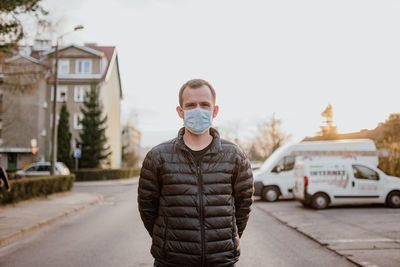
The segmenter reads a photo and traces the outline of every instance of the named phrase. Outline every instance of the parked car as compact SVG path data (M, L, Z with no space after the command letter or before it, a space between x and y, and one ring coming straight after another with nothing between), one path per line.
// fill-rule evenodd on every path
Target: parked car
M17 171L16 173L16 177L31 176L43 176L50 175L51 166L50 162L38 162L30 164L27 168ZM60 162L56 162L56 169L55 174L58 175L68 175L70 174L70 170L68 168L64 163Z
M264 163L260 168L254 171L254 176L255 196L261 196L263 200L272 202L277 200L281 196L285 198L293 198L292 192L295 180L294 169L295 163L299 160L310 157L321 158L334 158L353 157L370 163L376 167L379 162L376 152L376 148L373 140L367 139L354 139L352 140L316 141L301 142L297 144L288 144L281 147L274 152Z
M369 163L349 158L345 159L327 160L315 160L311 159L296 163L295 170L295 185L293 190L295 198L302 202L305 206L310 206L316 209L323 209L330 205L351 204L366 204L381 203L393 208L400 208L400 178L388 175Z

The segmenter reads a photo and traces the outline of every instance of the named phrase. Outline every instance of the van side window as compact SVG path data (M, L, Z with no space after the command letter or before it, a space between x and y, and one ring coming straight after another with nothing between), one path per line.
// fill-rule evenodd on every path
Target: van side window
M379 174L373 170L365 166L361 165L352 165L354 177L359 179L378 180L379 180Z
M283 171L288 171L293 169L295 165L295 157L293 156L287 156L283 158L285 159L284 160Z
M273 168L272 172L280 172L293 170L295 165L295 157L293 156L286 156Z

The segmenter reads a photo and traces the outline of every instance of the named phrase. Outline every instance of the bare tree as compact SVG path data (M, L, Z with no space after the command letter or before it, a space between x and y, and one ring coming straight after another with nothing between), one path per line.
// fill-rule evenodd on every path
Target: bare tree
M33 14L36 18L40 18L41 16L45 16L49 13L43 9L39 3L42 0L22 0L16 1L6 0L2 0L0 3L0 51L6 52L17 44L24 36L24 29L21 22L19 18L21 14Z
M278 148L284 144L284 143L290 139L290 135L284 133L281 128L282 122L281 120L276 118L274 112L269 120L261 122L258 126L258 131L253 141L252 148L254 150L260 155L264 158L266 158L274 152Z
M247 151L247 145L241 140L239 136L240 126L238 122L232 122L232 121L228 123L228 124L218 128L219 133L220 131L221 137L234 143L238 145L243 151Z

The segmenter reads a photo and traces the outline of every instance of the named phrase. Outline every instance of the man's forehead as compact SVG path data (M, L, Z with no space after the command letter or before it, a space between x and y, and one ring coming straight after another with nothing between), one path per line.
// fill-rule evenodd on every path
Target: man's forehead
M205 85L203 85L203 86L195 88L188 87L184 89L182 96L184 104L186 102L212 102L212 95L209 87Z

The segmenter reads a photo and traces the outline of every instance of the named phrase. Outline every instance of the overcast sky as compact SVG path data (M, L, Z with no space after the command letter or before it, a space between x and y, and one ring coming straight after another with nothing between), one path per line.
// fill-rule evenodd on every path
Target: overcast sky
M100 45L115 45L118 51L124 98L122 102L123 123L136 111L138 115L138 127L142 134L143 146L152 146L175 136L178 129L182 124L175 111L178 101L178 92L181 85L190 78L203 78L209 81L216 90L220 112L213 124L223 129L237 128L242 138L251 136L259 122L267 119L275 112L277 117L282 119L284 132L292 134L292 141L298 141L307 136L315 135L322 120L321 113L329 103L333 105L334 119L341 133L375 128L379 122L383 122L391 113L400 113L400 1L373 1L363 0L327 1L317 0L313 1L221 0L73 0L67 1L45 0L42 5L56 18L62 18L61 32L71 29L78 24L83 24L86 29L74 33L65 38L66 43L96 42Z

